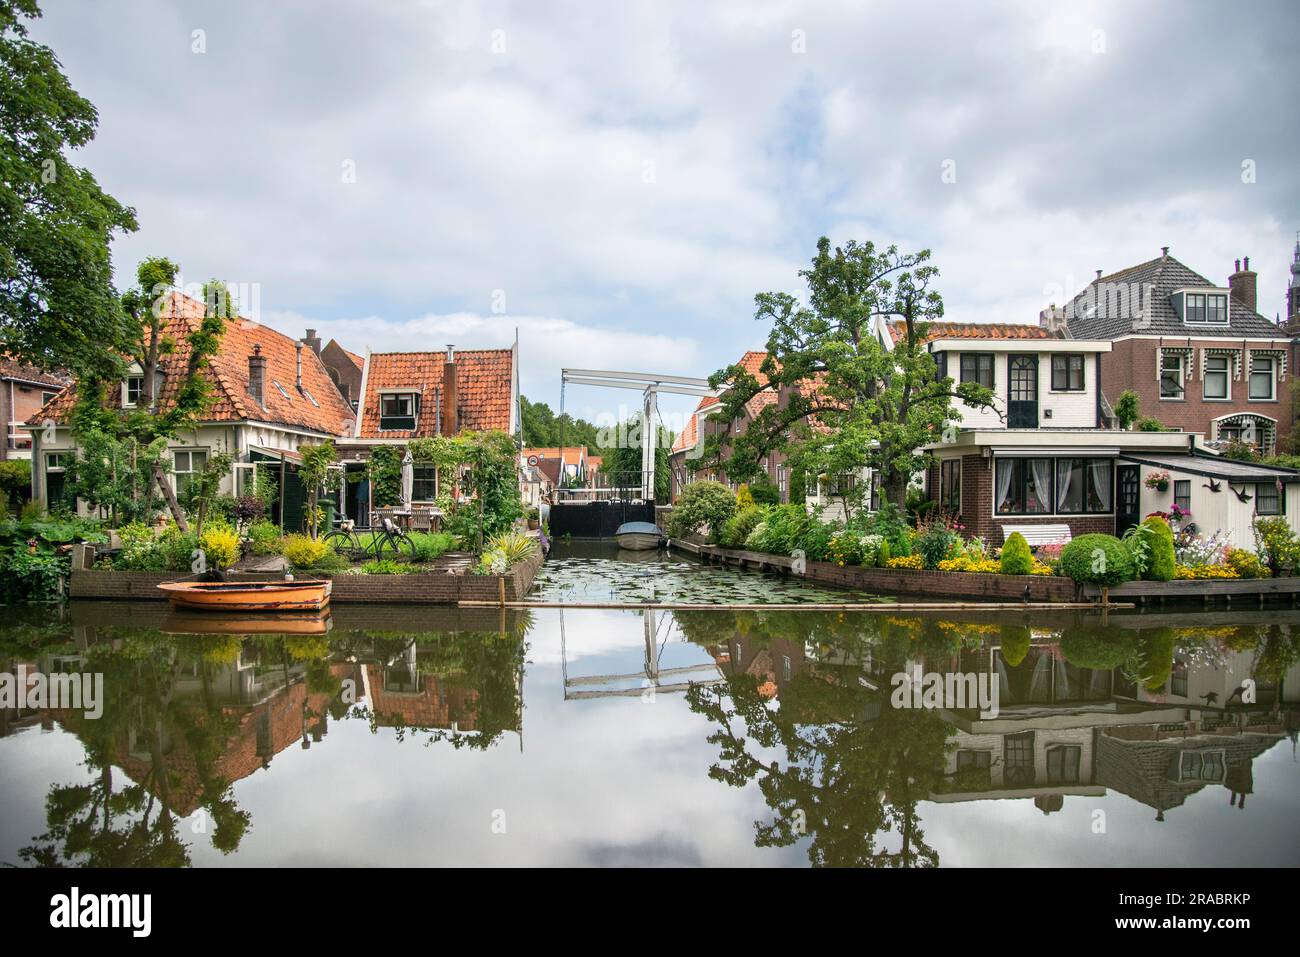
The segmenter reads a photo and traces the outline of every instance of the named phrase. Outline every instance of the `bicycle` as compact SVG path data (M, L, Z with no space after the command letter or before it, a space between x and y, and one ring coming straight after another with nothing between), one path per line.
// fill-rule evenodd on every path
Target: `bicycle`
M324 536L324 541L332 546L336 552L354 561L370 558L381 561L388 552L395 559L401 561L415 560L416 546L404 530L385 517L379 529L371 529L368 541L356 532L353 520L341 521L338 527Z

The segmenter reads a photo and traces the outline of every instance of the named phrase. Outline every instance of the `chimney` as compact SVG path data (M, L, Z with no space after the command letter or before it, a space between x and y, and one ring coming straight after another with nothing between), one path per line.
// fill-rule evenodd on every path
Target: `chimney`
M1162 259L1167 259L1169 252L1169 246L1161 246Z
M456 367L454 359L454 345L448 344L444 366L443 374L441 434L448 436L456 435L458 429L457 400L457 380Z
M264 384L266 360L261 354L260 344L255 344L252 353L248 359L248 369L249 375L248 392L259 405L264 405Z
M305 344L303 340L299 340L295 342L296 354L296 378L295 376L296 387L299 393L303 393L302 368L302 352Z
M307 346L311 348L314 353L319 356L321 352L322 345L320 337L315 333L318 331L312 328L308 328L303 340Z
M1256 311L1257 303L1257 273L1250 271L1249 256L1236 263L1236 270L1229 278L1229 287L1231 296L1252 311Z

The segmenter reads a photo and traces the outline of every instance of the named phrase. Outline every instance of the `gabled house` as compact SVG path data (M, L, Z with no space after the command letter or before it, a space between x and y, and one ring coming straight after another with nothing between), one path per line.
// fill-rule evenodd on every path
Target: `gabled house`
M1108 275L1101 274L1063 308L1048 309L1040 319L1045 326L1064 327L1076 338L1110 341L1111 350L1102 366L1101 391L1106 418L1112 421L1114 405L1122 391L1130 388L1139 396L1142 415L1155 418L1165 426L1203 434L1208 447L1216 448L1233 439L1250 441L1266 454L1289 447L1293 410L1288 388L1288 374L1295 361L1295 343L1284 329L1256 311L1256 273L1250 270L1249 259L1239 260L1226 285L1212 282L1170 255L1166 246L1159 257Z
M514 436L519 428L518 345L506 349L456 350L451 346L440 352L378 352L367 355L361 373L360 402L351 436L337 442L345 473L358 473L340 487L340 512L364 527L370 523L371 490L369 480L363 477L373 449L383 446L406 446L412 439L456 435L464 431L501 431ZM411 504L431 505L439 494L436 471L432 466L415 464Z
M696 408L675 440L670 455L670 501L675 502L685 486L695 481L722 481L736 491L738 484L715 470L692 471L687 463L699 457L707 437L727 432L726 425L713 418L722 401L714 395L701 398ZM781 402L781 397L775 389L765 389L747 400L741 415L730 426L729 434L742 435L749 423L766 407ZM787 502L789 493L789 472L785 454L772 451L760 463L760 470L778 491L782 502ZM768 354L761 350L750 350L743 355L738 363L763 386L768 380L761 367Z
M353 430L354 414L337 390L318 356L306 345L264 325L239 317L226 322L218 353L207 360L199 372L209 383L211 402L197 426L169 442L173 488L180 495L194 474L202 471L212 453L229 450L237 458L230 477L221 485L221 493L241 495L252 490L257 467L269 468L279 481L280 500L273 509L273 517L289 528L301 527L305 494L299 482L289 480L299 462L298 447L344 436ZM75 384L62 391L27 421L33 436L33 497L52 505L64 500L64 469L77 448L68 424L78 391ZM163 307L163 334L183 345L204 317L205 304L178 292L170 294ZM156 393L159 409L168 407L180 387L189 352L183 346L161 359ZM143 370L133 364L116 390L110 390L109 402L115 408L132 409L142 396ZM39 427L48 420L53 423L48 440Z
M959 426L926 447L934 460L924 480L928 495L944 512L959 517L969 532L1000 545L1012 531L1020 531L1032 545L1061 541L1090 532L1121 534L1153 511L1172 513L1177 504L1205 535L1221 531L1235 546L1249 546L1253 540L1252 524L1257 515L1289 515L1293 526L1300 526L1300 474L1294 470L1226 461L1204 446L1201 434L1189 431L1133 431L1116 429L1106 413L1104 387L1114 344L1109 340L1072 338L1074 326L1052 321L1041 325L932 323L925 346L935 355L940 371L958 382L975 381L994 390L994 408L977 410L958 402Z
M68 376L48 372L0 354L0 419L5 425L5 442L0 448L0 460L31 458L32 438L27 421L72 381Z

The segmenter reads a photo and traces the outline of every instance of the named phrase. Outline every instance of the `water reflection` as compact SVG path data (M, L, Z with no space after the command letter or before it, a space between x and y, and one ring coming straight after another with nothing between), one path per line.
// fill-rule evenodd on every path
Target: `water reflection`
M402 800L425 800L392 770L388 748L404 743L397 760L412 762L422 753L465 756L432 768L469 796L491 803L504 790L547 809L577 807L572 789L591 786L590 775L642 752L646 779L601 783L629 805L644 801L668 818L700 804L702 792L682 793L681 768L724 801L717 813L756 823L742 841L759 849L785 849L817 866L933 867L964 845L949 834L957 811L1020 805L1055 816L1074 798L1146 807L1148 826L1171 819L1209 787L1238 811L1280 801L1294 822L1300 788L1255 797L1257 759L1288 738L1294 753L1300 688L1300 612L1097 617L1061 613L908 615L897 612L538 612L545 619L499 610L340 608L327 624L241 622L242 633L168 615L162 606L93 604L0 624L0 667L45 673L103 673L107 701L98 721L69 708L0 708L1 740L39 728L72 736L82 752L80 766L64 766L45 795L43 831L16 836L0 825L4 860L46 865L173 866L239 853L256 823L249 786L262 776L298 804L309 833L331 794L303 793L303 765L286 756L301 751ZM982 675L999 689L999 714L985 718L975 708L923 710L891 707L891 677L911 668ZM628 836L614 817L582 822L607 858ZM0 776L14 780L35 768L0 740ZM533 761L524 752L525 698L532 706ZM1295 825L1287 835L1260 835L1260 842L1293 849ZM339 726L361 732L344 748L332 743ZM645 736L654 724L675 729L667 743ZM334 841L324 820L312 840ZM1193 850L1180 844L1178 863L1192 863ZM681 849L687 859L706 860L696 847ZM454 828L430 813L428 828Z

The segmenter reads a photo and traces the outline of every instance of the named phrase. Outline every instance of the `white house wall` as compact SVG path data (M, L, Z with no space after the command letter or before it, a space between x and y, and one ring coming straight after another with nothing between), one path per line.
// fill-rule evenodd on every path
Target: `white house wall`
M1215 494L1207 486L1212 480L1203 476L1143 465L1141 469L1140 503L1142 517L1156 511L1170 512L1174 498L1174 481L1187 480L1191 481L1190 518L1202 536L1208 537L1218 531L1223 532L1235 547L1254 550L1255 545L1253 527L1256 516L1253 485L1246 488L1251 497L1251 502L1242 503L1224 479L1215 479L1221 490ZM1284 516L1293 530L1300 533L1300 484L1292 483L1285 486L1286 504ZM1169 488L1163 492L1147 488L1145 482L1148 475L1166 470L1170 477Z
M1097 424L1097 355L1084 352L1084 390L1080 392L1055 392L1051 390L1051 353L1038 353L1038 398L1040 427L1065 428L1095 428ZM962 415L959 428L997 429L1005 427L1009 354L988 348L967 350L972 354L994 354L994 408L973 408L962 402L955 403ZM948 351L947 371L956 383L960 383L961 351ZM1052 417L1045 415L1050 409Z

